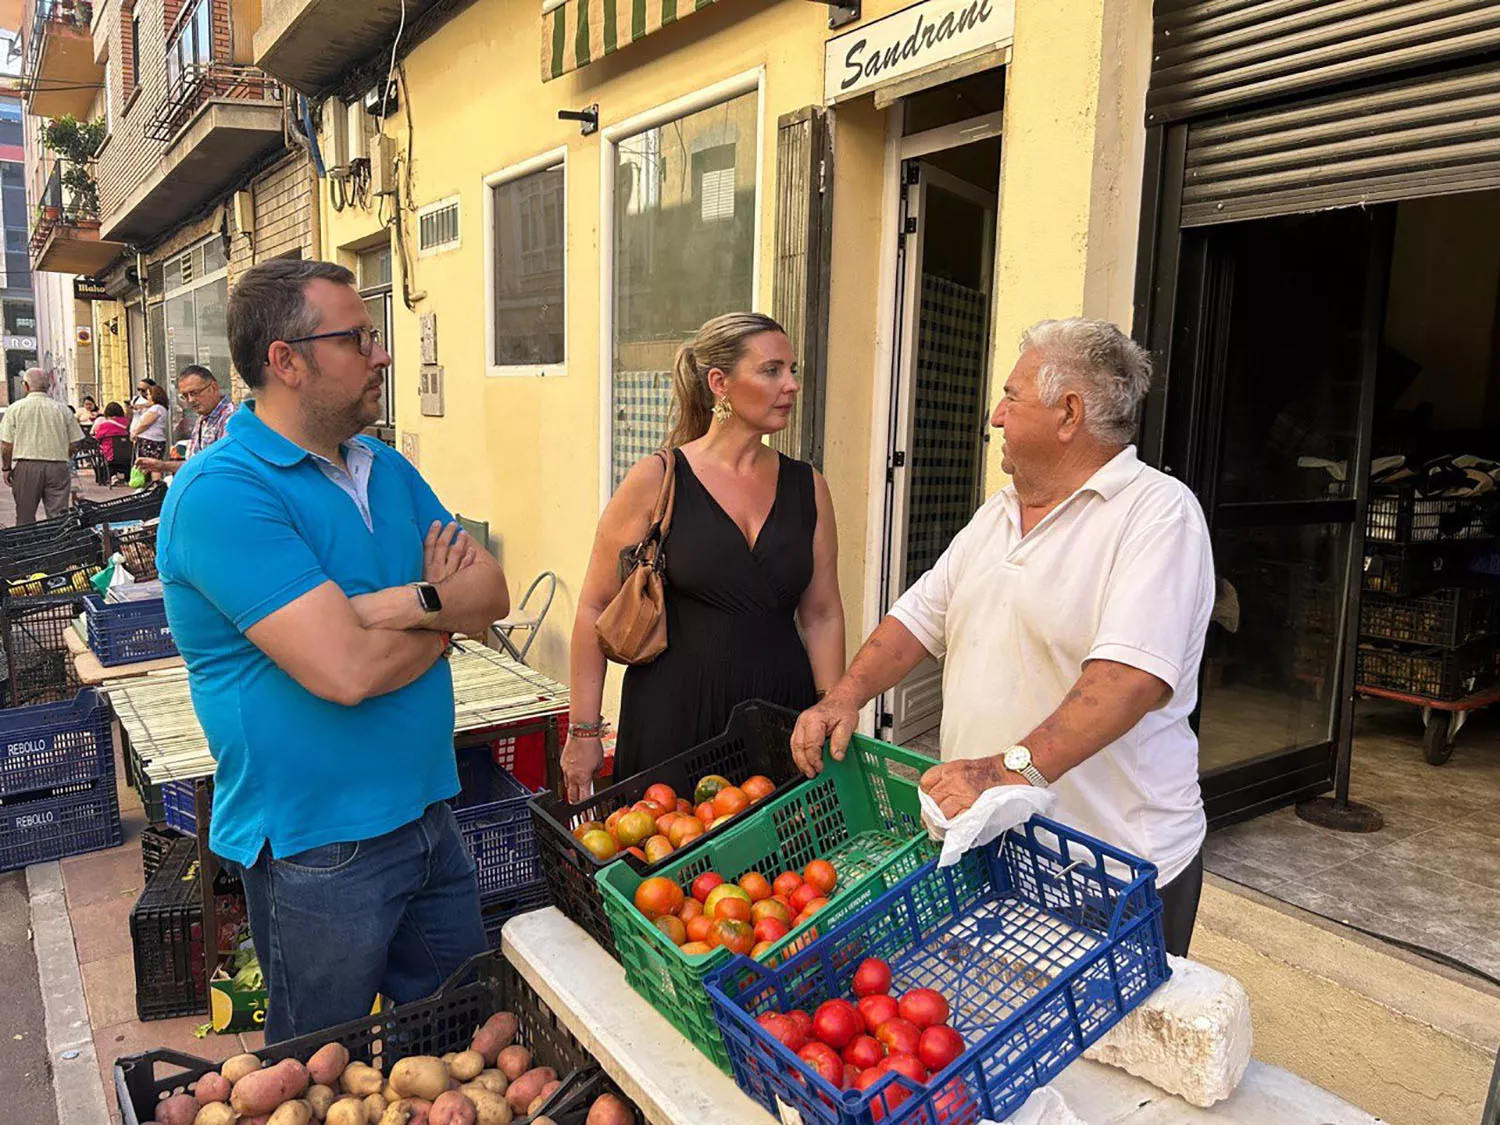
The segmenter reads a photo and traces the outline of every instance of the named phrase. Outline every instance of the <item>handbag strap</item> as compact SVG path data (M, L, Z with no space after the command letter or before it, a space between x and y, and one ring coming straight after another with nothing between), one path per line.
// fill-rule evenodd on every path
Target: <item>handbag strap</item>
M651 524L641 544L644 560L654 565L660 554L660 550L669 532L675 507L675 475L674 456L669 450L657 453L664 461L664 475L653 510Z

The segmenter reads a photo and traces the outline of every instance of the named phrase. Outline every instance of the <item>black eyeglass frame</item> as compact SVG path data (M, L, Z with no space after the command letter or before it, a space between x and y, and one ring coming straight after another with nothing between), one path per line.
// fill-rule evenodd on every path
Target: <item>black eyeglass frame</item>
M381 330L371 327L361 326L353 328L304 336L280 341L289 345L328 339L347 338L355 340L362 356L368 358L377 344L384 345ZM367 335L370 342L368 348L362 345L361 340Z

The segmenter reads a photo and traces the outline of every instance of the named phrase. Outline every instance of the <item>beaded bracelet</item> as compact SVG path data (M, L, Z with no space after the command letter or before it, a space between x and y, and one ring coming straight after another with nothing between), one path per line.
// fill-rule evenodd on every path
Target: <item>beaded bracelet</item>
M610 729L610 724L603 717L593 722L579 722L570 724L569 731L570 735L582 738L602 738Z

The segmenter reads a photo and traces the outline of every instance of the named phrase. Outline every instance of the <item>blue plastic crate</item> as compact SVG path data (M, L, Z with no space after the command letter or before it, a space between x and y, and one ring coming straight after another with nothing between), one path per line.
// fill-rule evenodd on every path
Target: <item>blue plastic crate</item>
M0 709L0 798L11 798L95 781L114 774L110 706L104 697L94 688L86 688L67 701Z
M526 890L544 881L533 822L528 803L532 793L503 768L490 761L486 746L459 753L461 792L455 804L455 817L465 842L476 863L479 894L483 897Z
M109 603L96 594L85 597L88 644L103 665L108 666L172 657L178 654L167 619L162 599L135 602Z
M503 925L512 917L551 905L551 893L545 881L539 881L531 885L485 897L481 899L481 915L489 949L500 950Z
M163 807L163 820L166 825L187 836L196 836L196 782L192 779L163 782L160 787Z
M1046 1084L1168 977L1154 866L1057 823L1038 817L945 870L932 861L777 968L739 956L706 983L738 1085L775 1115L778 1100L819 1125L867 1125L871 1122L970 1125L983 1119L1005 1120L1036 1087ZM951 1004L950 1024L966 1039L966 1052L923 1085L893 1074L867 1091L840 1091L820 1077L755 1022L758 1015L801 1008L811 1012L828 998L852 999L852 974L866 956L885 959L893 969L893 995L918 987L936 988Z
M121 845L122 837L117 793L112 771L93 783L56 790L52 795L26 800L7 800L0 808L0 871L14 870L35 863L51 861L82 853Z

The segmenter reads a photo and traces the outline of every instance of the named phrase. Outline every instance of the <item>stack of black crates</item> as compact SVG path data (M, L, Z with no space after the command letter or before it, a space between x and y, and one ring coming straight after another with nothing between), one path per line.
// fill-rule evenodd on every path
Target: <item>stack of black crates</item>
M134 955L137 1015L143 1021L204 1013L208 1006L205 955L205 930L197 840L185 836L167 844L130 915L130 932Z
M1454 703L1495 683L1500 643L1500 579L1474 571L1469 564L1491 541L1490 520L1482 503L1469 497L1421 497L1409 486L1373 492L1366 527L1365 570L1356 676L1358 687L1434 702Z

